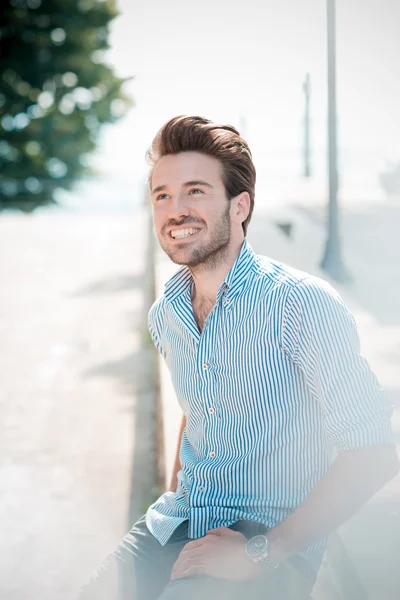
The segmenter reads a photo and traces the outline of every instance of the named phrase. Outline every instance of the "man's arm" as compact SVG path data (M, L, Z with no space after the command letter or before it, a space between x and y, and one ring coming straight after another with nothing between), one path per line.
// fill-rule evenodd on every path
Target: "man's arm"
M270 543L269 555L272 562L280 563L289 556L310 545L316 541L328 535L348 519L367 501L399 471L399 462L394 445L388 444L342 452L336 459L328 472L315 487L304 502L284 521L269 532L267 537Z
M283 334L283 345L289 359L299 367L312 394L322 407L326 435L338 450L338 456L329 470L310 493L306 499L291 515L268 534L271 541L271 560L279 561L329 534L349 518L388 481L399 471L399 464L390 425L390 409L385 395L365 358L361 355L358 333L354 319L338 294L327 283L311 277L293 287L286 303Z
M180 449L182 438L183 432L185 428L186 424L186 418L187 417L183 416L180 429L175 459L174 466L169 487L169 491L175 492L178 484L177 475L181 468L180 457Z

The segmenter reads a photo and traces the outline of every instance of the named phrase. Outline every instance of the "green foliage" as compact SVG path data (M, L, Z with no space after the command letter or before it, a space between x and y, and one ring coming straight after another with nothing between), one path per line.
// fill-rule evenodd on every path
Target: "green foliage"
M118 15L114 0L3 0L0 18L0 210L12 207L29 212L40 206L54 202L53 196L55 188L69 189L75 180L85 172L85 155L94 150L101 124L114 122L123 115L133 102L121 90L126 79L116 77L111 67L104 63L104 51L109 48L108 31L110 21Z

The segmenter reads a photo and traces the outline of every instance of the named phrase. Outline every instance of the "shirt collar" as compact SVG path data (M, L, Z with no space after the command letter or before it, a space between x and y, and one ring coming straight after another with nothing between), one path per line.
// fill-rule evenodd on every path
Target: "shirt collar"
M252 248L245 238L238 256L219 289L217 296L217 302L225 291L230 302L237 295L242 288L256 260L256 257ZM166 300L171 302L191 288L193 283L193 279L188 267L182 266L167 282L165 286L165 296Z

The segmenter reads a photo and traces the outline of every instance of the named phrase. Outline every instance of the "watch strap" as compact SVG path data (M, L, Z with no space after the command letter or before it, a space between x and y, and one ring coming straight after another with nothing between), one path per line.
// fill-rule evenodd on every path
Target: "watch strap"
M272 563L270 559L269 558L268 554L264 555L264 556L257 560L253 560L253 561L258 566L263 569L270 570L274 570L278 568L279 564Z

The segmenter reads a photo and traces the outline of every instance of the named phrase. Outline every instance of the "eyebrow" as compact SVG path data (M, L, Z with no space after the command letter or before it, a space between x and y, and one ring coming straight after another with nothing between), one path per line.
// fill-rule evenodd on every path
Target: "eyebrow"
M192 180L194 181L189 181L184 183L181 187L190 187L195 185L199 185L207 187L214 190L214 186L213 186L209 183L203 180ZM165 185L160 185L153 189L151 193L153 194L151 195L164 190L168 187Z

